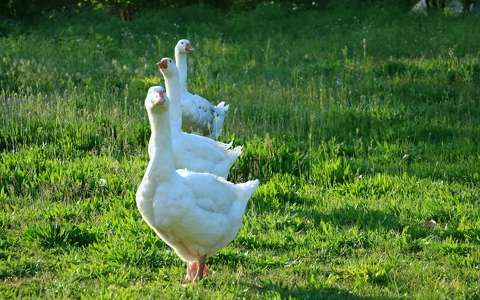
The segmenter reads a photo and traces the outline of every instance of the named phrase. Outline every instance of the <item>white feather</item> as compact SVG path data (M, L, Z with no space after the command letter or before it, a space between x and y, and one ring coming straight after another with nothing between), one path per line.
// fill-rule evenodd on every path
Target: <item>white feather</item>
M213 255L220 249L234 239L242 224L242 219L248 201L260 182L255 180L240 184L234 184L222 178L211 174L194 172L187 170L176 170L173 152L175 148L172 142L169 113L168 100L163 104L152 107L148 97L145 101L152 130L149 148L150 160L144 176L136 194L136 202L143 218L148 224L184 261L191 262L198 261L200 257Z
M168 63L167 69L160 69L164 77L167 89L167 94L171 101L170 115L172 135L172 142L175 164L177 169L181 169L185 168L193 171L211 173L226 178L231 167L241 153L241 147L231 148L231 144L227 144L216 141L210 138L194 134L189 134L182 131L182 122L180 102L181 92L178 69L171 59L167 59Z
M188 74L187 65L187 53L190 52L185 50L185 45L190 44L188 40L182 39L177 44L175 48L175 58L177 67L179 71L181 88L182 88L181 103L183 124L186 128L190 128L214 139L218 139L222 131L224 121L228 113L229 106L222 101L216 106L212 105L208 100L198 95L189 92L187 86L187 78Z

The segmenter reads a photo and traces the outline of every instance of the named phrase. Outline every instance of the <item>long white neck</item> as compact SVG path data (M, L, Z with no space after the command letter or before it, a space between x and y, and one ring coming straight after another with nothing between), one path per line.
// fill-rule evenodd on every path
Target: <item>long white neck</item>
M170 109L169 111L171 123L171 131L174 135L181 131L182 123L181 97L182 91L181 93L181 88L178 74L170 74L169 77L165 77L165 82L167 93L168 98L171 100L170 105Z
M180 52L176 47L175 49L175 57L176 65L178 69L180 85L183 93L187 91L187 77L188 73L187 64L187 54L185 53Z
M149 178L154 178L158 180L167 180L176 171L175 167L172 147L170 121L168 110L164 112L155 114L149 111L148 116L151 128L151 136L149 144L149 149L151 149L151 156L145 176Z

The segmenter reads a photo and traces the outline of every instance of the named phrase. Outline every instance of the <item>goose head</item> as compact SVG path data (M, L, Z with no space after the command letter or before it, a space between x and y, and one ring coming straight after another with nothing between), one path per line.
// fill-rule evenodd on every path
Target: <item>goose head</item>
M194 51L194 49L190 41L186 39L183 39L179 40L175 48L175 50L181 53L190 53Z
M163 74L165 78L168 78L173 76L178 75L178 70L173 59L166 57L168 58L162 58L157 64L161 73Z
M168 107L168 98L167 98L165 89L161 86L154 86L149 89L147 96L145 100L145 106L147 110L147 111L154 112L158 112L166 110Z

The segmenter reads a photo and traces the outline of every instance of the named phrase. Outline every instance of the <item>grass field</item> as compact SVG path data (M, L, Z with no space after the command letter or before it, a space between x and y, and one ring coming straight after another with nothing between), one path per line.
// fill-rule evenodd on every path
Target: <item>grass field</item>
M234 298L351 299L443 298L480 299L480 90L480 17L451 18L442 16L414 17L397 10L372 10L288 11L267 6L251 12L228 15L202 8L145 12L128 24L102 14L89 13L72 16L52 15L30 25L1 21L0 32L0 298L172 298L230 299ZM183 287L184 265L142 220L135 203L135 193L147 163L147 144L150 132L143 103L148 86L161 83L155 64L161 56L173 56L175 41L186 36L197 50L190 60L190 89L216 102L224 100L232 105L222 140L245 146L243 155L231 171L230 180L238 182L259 177L262 183L250 202L241 231L233 243L208 260L211 273L200 285Z

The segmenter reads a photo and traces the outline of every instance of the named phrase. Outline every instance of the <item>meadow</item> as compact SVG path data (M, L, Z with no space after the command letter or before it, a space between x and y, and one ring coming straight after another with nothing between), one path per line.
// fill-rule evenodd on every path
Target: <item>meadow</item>
M252 11L229 14L201 7L141 12L129 23L101 13L87 12L76 15L49 14L38 18L34 23L0 20L0 298L237 299L320 299L480 299L480 34L480 18L436 16L414 17L399 9L343 9L295 11L265 5ZM262 184L251 199L239 237L215 256L208 259L211 274L197 286L183 286L184 264L143 222L135 204L135 193L147 163L147 145L150 132L143 103L148 87L162 82L155 64L162 56L173 56L173 48L179 38L190 38L196 50L190 58L190 89L215 102L224 101L232 105L221 140L244 146L244 152L228 177L235 182L259 178Z

